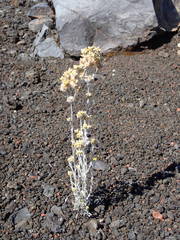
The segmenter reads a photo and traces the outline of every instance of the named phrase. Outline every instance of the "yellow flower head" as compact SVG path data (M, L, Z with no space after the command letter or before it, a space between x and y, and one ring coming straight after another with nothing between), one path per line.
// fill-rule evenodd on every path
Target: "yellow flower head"
M96 139L94 138L93 137L90 141L92 145L93 144L96 143Z
M68 157L67 161L70 162L74 162L74 156L72 155L69 157Z
M92 127L92 126L86 123L83 124L83 129L88 129Z
M89 66L98 64L100 61L101 52L100 48L94 46L88 47L81 50L81 54L82 58L80 60L80 65L82 65L84 69L85 68L89 67Z
M77 189L75 187L71 187L72 192L75 192Z
M80 165L76 165L76 169L80 170Z
M91 97L92 95L92 93L88 92L86 93L86 97Z
M81 150L76 150L76 154L79 155L83 155L83 151Z
M68 171L68 176L72 176L73 174L73 172L72 171Z
M83 78L84 74L85 74L85 70L84 70L82 65L80 64L78 65L74 65L73 68L76 72L77 71L79 77L82 78Z
M60 90L62 91L66 91L69 87L73 88L73 89L77 87L78 83L78 73L75 69L71 68L70 67L67 71L66 70L60 79L59 79L61 83Z
M76 136L78 139L82 138L83 135L82 131L78 130L77 132L76 130Z
M70 96L68 97L67 98L67 102L69 103L73 103L75 99L74 96Z
M76 115L77 117L78 118L85 119L89 117L89 116L86 111L78 111Z
M80 148L84 147L84 141L82 140L78 140L74 142L73 145L75 149L82 149Z

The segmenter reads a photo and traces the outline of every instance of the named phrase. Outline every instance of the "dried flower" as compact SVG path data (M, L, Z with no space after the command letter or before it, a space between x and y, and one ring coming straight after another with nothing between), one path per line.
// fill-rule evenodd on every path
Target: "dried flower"
M100 52L101 52L100 48L93 46L92 46L81 50L81 54L82 58L80 60L80 66L81 64L83 68L86 68L92 65L97 65L100 61Z
M72 176L73 174L73 172L71 171L66 172L68 173L68 176Z
M83 69L83 65L82 67L79 63L79 65L74 65L73 68L75 70L78 72L78 76L81 78L83 78L84 74L85 74L85 70Z
M67 102L70 103L74 102L75 99L74 96L70 96L68 97L67 98Z
M86 111L78 111L76 115L78 119L79 118L85 119L89 117L89 116Z
M80 170L80 165L78 163L76 166L76 169Z
M84 80L87 84L88 83L94 79L93 75L86 75L84 76Z
M88 129L92 127L93 126L86 124L88 123L84 123L82 127L84 129Z
M75 141L73 145L75 147L73 148L80 149L84 146L84 141L82 140L79 140Z
M88 92L86 94L87 97L91 97L92 95L92 93Z
M89 196L90 196L92 189L92 175L90 183L87 176L92 166L92 161L89 161L93 153L93 148L91 149L91 144L95 143L95 138L89 138L87 129L91 128L89 120L92 116L88 114L90 110L84 111L78 111L75 115L74 111L74 107L79 90L83 87L86 82L87 91L85 92L86 100L87 107L89 107L90 100L89 98L93 95L90 91L90 83L94 78L94 74L90 75L91 70L93 70L88 67L99 65L100 61L100 48L93 46L85 48L81 51L82 55L80 60L79 65L75 65L64 72L64 73L59 80L60 82L60 90L67 93L67 97L66 101L70 104L70 117L66 120L70 122L71 143L72 155L67 158L68 164L69 162L70 171L67 172L70 178L71 187L74 197L74 209L77 210L83 209L85 213L88 213ZM76 121L79 126L76 130ZM93 157L93 160L97 160L97 157ZM90 147L90 151L92 151L89 155L89 145ZM86 151L86 147L88 147L88 151ZM94 165L97 162L93 162Z
M78 130L76 133L76 137L78 138L82 138L83 134L82 131Z
M67 161L70 162L74 162L74 156L72 155L69 157L68 157Z
M77 151L76 149L76 154L79 155L83 155L83 151L78 149Z
M90 144L94 144L96 141L96 139L95 138L91 138L90 142L92 143Z
M77 189L78 188L72 187L71 188L72 192L75 192Z
M71 68L70 67L67 71L66 70L60 79L59 79L61 82L60 90L64 92L68 90L67 89L70 87L73 88L73 89L77 87L78 83L78 73L75 69Z

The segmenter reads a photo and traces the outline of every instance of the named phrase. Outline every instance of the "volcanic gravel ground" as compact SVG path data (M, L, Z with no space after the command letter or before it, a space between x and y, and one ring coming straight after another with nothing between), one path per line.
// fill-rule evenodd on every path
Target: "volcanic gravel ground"
M68 123L66 119L69 115L69 108L64 95L59 91L57 80L68 67L77 62L69 58L64 60L54 59L29 59L26 55L22 58L22 53L28 53L35 36L28 29L28 20L26 13L31 5L29 1L8 1L0 1L1 8L0 41L1 46L0 55L1 59L0 106L1 123L0 131L1 135L0 144L1 192L0 207L0 240L25 240L29 239L46 240L56 239L63 240L115 239L126 240L179 240L178 205L179 191L178 186L180 179L179 167L180 131L180 66L177 52L178 34L161 36L160 40L156 39L141 52L123 52L109 58L104 58L102 66L93 84L93 94L94 132L100 143L99 149L100 159L107 163L110 168L106 171L94 171L95 181L91 206L92 218L84 217L72 210L70 183L67 174L68 168L66 158L71 154ZM80 99L79 106L85 101ZM12 3L16 4L15 8Z

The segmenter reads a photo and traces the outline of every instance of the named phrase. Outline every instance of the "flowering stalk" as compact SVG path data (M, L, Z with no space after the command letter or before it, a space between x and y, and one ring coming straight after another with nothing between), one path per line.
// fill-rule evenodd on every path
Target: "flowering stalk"
M68 173L74 198L73 204L75 210L82 210L86 213L90 213L88 211L89 198L92 190L93 180L90 169L91 169L93 157L93 146L95 139L89 137L89 133L91 128L91 116L89 111L90 107L90 99L92 96L90 89L90 82L94 79L93 75L88 75L87 73L90 67L95 66L100 63L100 49L96 47L92 46L81 50L81 57L79 65L75 65L64 73L60 79L60 90L67 93L67 101L70 105L70 118L67 119L70 123L71 133L71 146L72 152L71 156L67 159L70 169ZM77 102L76 100L78 93L82 86L85 81L87 89L85 93L87 107L86 111L84 110L74 113L74 107ZM76 130L74 122L77 122L78 127Z

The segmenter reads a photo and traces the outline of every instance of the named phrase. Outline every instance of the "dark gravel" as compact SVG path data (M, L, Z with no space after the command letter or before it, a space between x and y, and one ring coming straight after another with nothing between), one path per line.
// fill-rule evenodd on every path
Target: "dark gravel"
M179 240L178 213L179 201L179 191L178 186L180 179L179 167L180 135L180 96L180 66L177 52L178 34L167 34L148 43L144 44L134 52L122 52L114 56L106 56L94 82L94 113L96 135L101 144L99 148L101 154L101 158L109 167L104 171L95 171L95 185L91 208L93 218L83 217L72 211L70 186L67 174L68 167L65 160L70 153L69 132L66 120L69 110L63 95L58 89L57 80L67 68L76 62L71 59L32 59L28 56L35 35L28 30L29 19L25 16L33 1L7 1L0 1L1 12L0 29L0 56L1 60L0 103L0 169L1 188L0 211L0 240L26 240L30 239L45 240L57 239L62 240L99 240L103 239L142 240ZM154 212L159 213L160 219L153 217Z

